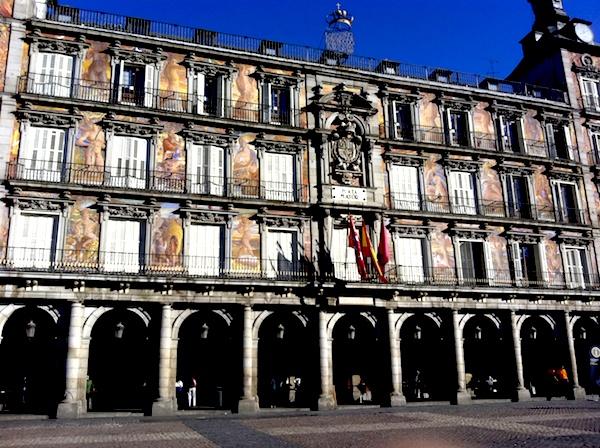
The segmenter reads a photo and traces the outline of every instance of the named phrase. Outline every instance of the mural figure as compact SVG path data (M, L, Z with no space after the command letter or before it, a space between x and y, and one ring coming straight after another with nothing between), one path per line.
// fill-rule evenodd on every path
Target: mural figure
M73 162L72 174L79 182L90 183L101 183L103 179L103 174L105 167L105 147L106 145L104 131L97 123L101 118L103 114L96 114L84 113L84 117L79 126L75 138L75 144L72 163Z
M238 71L233 86L232 97L234 101L234 109L233 113L235 118L246 118L252 121L257 121L258 115L258 90L257 81L249 76L253 70L253 67L249 65L239 64L237 65ZM254 117L249 117L249 115L254 115Z
M0 0L0 16L5 17L12 17L13 11L14 0Z
M257 223L250 220L248 216L243 215L234 218L233 222L232 241L232 269L244 271L260 271L260 238L259 229Z
M497 173L493 168L494 162L487 161L483 165L481 171L481 177L482 195L487 211L495 216L503 216L504 212L503 193L501 184Z
M173 216L171 212L176 205L161 208L161 216L155 219L151 251L153 258L153 266L167 267L182 267L181 257L183 246L183 229L181 220Z
M449 203L447 185L444 171L442 166L436 162L436 156L432 156L424 163L424 172L425 194L427 202L435 205L433 210L448 211L449 209Z
M0 90L4 90L6 70L7 59L8 55L8 49L10 34L10 26L3 23L0 27Z
M82 80L87 81L85 85L104 84L110 82L111 74L111 69L109 57L104 51L105 51L108 45L104 43L92 42L86 53L86 55L82 65ZM108 100L108 92L105 99Z
M67 235L65 241L65 261L77 264L95 264L97 260L99 245L99 214L89 208L95 203L91 200L81 200L76 202L73 208L67 224Z
M539 218L545 220L553 220L554 216L552 199L549 181L546 176L542 173L543 168L539 168L534 173L533 178L535 197L535 202L538 212Z
M239 137L236 150L233 157L233 177L232 181L234 185L234 192L239 195L244 196L258 196L259 174L259 164L256 149L249 143L255 139L255 134L244 134Z
M180 130L178 126L172 123L165 123L165 132L160 134L156 157L156 174L157 181L163 183L162 187L172 191L183 191L185 179L185 170L186 170L184 153L185 141L177 132Z

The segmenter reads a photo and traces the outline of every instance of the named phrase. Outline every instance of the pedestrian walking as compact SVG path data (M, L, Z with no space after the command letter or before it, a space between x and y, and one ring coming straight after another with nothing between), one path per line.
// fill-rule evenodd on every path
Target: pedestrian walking
M188 408L191 408L196 407L197 402L196 404L197 383L196 378L192 376L190 380L190 384L189 384L187 393L188 399Z
M88 376L86 376L86 402L87 410L88 412L93 410L94 408L95 390L95 386L92 379Z

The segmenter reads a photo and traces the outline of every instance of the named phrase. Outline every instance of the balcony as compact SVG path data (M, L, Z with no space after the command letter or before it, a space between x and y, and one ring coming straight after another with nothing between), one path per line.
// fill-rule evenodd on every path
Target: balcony
M196 115L200 117L220 118L253 123L261 123L281 126L300 127L300 117L302 112L297 109L287 109L283 110L264 106L262 104L236 101L220 98L208 98L200 99L195 95L167 90L143 88L138 90L123 86L114 86L110 83L91 81L30 73L29 75L20 77L19 92L44 97L62 98L107 105L118 105L162 111Z
M272 182L211 176L200 176L162 171L142 171L133 168L93 167L83 164L51 163L38 160L21 159L17 162L9 162L7 166L7 180L39 184L64 184L96 189L100 187L133 191L146 191L156 193L169 193L230 198L260 199L274 201L307 203L309 198L307 186L290 183Z
M369 273L366 277L361 278L355 262L344 263L335 261L331 275L331 279L353 283L363 283L379 285L388 284L393 286L420 287L426 286L437 287L497 288L537 289L560 290L600 290L600 279L598 275L585 273L570 274L570 278L566 281L562 273L552 272L542 272L535 279L517 278L511 270L487 270L486 277L476 277L466 269L460 272L453 268L425 268L421 266L408 266L388 265L385 272L386 283L374 273Z
M600 114L600 96L590 95L584 95L583 98L583 103L585 111L590 113L599 114Z
M572 219L571 221L564 219L559 220L559 216L552 207L524 203L511 205L500 201L465 201L459 204L451 201L426 199L418 195L401 193L389 193L390 207L395 210L418 211L431 213L465 215L482 217L515 218L526 220L551 221L555 220L562 223L585 224L585 219L578 221L574 218L578 216L584 217L582 210L572 211L568 219Z
M79 275L84 274L90 275L95 274L119 276L163 277L189 279L243 279L296 282L307 282L313 278L311 265L302 260L290 261L282 258L276 259L255 259L218 257L152 254L75 250L66 249L62 250L31 248L10 247L0 264L0 269L7 271L38 272L73 274Z
M339 67L376 73L405 78L428 80L510 94L564 103L566 102L565 93L562 91L516 82L442 69L340 53L332 55L322 49L269 41L269 49L277 48L275 56L284 59L303 62L334 65ZM230 34L167 23L59 5L48 5L46 21L63 25L77 25L89 29L99 29L149 37L173 40L261 55L265 54L265 39Z

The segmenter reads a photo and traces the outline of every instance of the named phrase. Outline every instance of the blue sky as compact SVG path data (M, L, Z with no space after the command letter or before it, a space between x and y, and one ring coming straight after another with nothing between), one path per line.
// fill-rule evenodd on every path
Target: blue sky
M531 28L533 17L529 3L525 0L346 0L341 3L355 16L354 31L357 44L355 54L391 59L409 63L446 67L456 70L476 73L506 76L519 61L521 54L519 41ZM320 46L326 25L324 18L335 6L337 0L95 0L61 0L61 4L147 18L220 31L312 46ZM564 0L565 7L570 16L583 18L593 21L597 41L600 41L600 0Z

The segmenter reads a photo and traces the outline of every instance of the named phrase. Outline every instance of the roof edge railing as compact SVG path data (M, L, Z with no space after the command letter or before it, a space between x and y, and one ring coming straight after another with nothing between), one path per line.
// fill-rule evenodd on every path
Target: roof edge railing
M353 69L407 78L433 81L541 99L557 102L566 103L565 91L532 85L526 83L503 80L480 75L424 66L341 53L301 45L284 43L252 37L231 34L151 20L61 5L48 5L46 20L55 22L123 32L136 35L171 39L213 47L247 52L297 61L308 62L343 68Z

